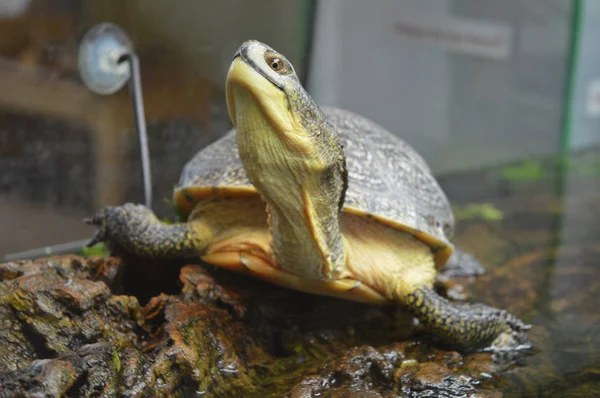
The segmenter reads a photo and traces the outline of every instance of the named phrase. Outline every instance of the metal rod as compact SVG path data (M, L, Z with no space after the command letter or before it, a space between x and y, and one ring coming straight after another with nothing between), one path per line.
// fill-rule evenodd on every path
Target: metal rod
M10 261L15 261L27 259L33 259L42 257L51 256L70 253L79 252L84 248L89 241L89 238L88 239L76 241L33 249L8 254L3 257L3 261L9 262Z
M145 203L148 208L152 208L152 186L151 171L147 132L140 71L139 59L135 53L131 52L121 58L122 62L128 61L131 74L129 87L133 103L135 121L139 143L142 166L142 174L144 190Z

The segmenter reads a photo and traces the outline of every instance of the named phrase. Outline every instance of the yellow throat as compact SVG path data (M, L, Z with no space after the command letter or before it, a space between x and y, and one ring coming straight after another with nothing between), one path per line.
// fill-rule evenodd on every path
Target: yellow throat
M345 269L345 252L339 226L339 215L341 199L345 188L343 154L337 135L326 122L323 115L301 86L289 62L269 47L259 42L251 41L243 44L233 61L228 73L226 87L228 111L237 133L236 137L239 154L248 177L268 204L275 259L279 266L285 270L309 278L328 279L337 278ZM287 63L284 75L270 68L269 62Z

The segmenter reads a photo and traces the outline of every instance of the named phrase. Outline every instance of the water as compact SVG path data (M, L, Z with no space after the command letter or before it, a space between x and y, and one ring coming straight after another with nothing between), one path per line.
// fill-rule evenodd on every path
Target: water
M455 206L459 220L455 242L481 259L488 269L488 274L474 281L466 279L462 281L474 300L492 304L516 313L533 326L529 334L538 350L494 384L508 396L554 396L587 397L600 396L600 268L598 261L600 250L600 150L585 151L564 161L555 159L531 160L513 166L446 177L440 181Z

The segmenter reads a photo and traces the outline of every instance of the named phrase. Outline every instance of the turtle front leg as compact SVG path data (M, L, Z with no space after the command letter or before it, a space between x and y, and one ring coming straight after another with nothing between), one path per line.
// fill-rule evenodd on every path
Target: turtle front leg
M99 242L106 242L113 249L120 249L129 254L140 257L160 259L191 257L196 257L204 251L212 238L212 234L209 227L200 222L196 222L169 224L160 221L151 210L144 206L128 203L122 206L106 207L84 222L97 226L98 230L88 245L92 245Z
M524 331L531 328L509 312L481 304L455 304L440 296L432 289L425 287L417 287L408 294L405 299L405 304L414 316L429 330L447 342L470 348L483 348L487 350L496 352L507 351L517 351L529 349L531 345Z

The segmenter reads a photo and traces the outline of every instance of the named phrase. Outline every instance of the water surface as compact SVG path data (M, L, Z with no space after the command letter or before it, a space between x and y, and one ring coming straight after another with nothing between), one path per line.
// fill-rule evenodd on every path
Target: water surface
M523 360L522 366L510 370L504 379L497 382L497 387L509 396L556 396L585 397L600 396L600 231L600 149L577 154L566 160L553 159L531 160L507 167L443 177L440 181L456 209L458 224L455 242L481 259L488 269L488 274L473 281L465 278L464 282L473 299L507 309L517 314L534 327L529 332L537 351Z

